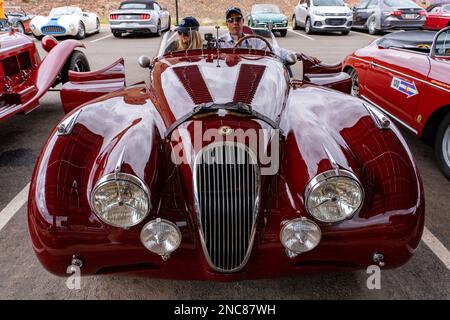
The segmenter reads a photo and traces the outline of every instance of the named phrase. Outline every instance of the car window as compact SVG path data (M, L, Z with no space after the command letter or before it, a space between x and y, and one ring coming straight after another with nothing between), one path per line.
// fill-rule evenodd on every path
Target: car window
M448 13L450 13L450 5L447 5L442 7L443 8L443 12Z
M376 8L378 4L378 0L371 0L368 5L367 8L370 9Z
M153 10L153 3L122 3L119 8L120 9L148 9Z
M278 6L269 4L257 4L259 5L254 5L252 8L252 13L258 14L263 13L281 13L281 12Z
M369 2L369 0L364 0L362 1L356 5L355 4L355 8L359 9L363 9L366 8Z
M152 9L157 10L161 10L161 6L160 8L159 4L155 3L153 5L154 8Z
M344 2L341 0L313 0L314 5L317 6L344 6Z
M429 12L434 13L438 13L440 11L440 7L436 7L434 8Z
M436 42L436 55L450 57L450 30L445 30L447 31L443 32L437 37Z
M385 5L386 5L389 7L397 7L410 8L414 8L418 7L413 1L409 0L383 0Z

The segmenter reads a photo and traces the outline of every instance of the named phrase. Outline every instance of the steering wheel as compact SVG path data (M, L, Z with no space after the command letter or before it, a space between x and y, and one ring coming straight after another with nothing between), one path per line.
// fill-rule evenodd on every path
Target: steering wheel
M268 40L267 40L263 37L258 35L254 35L254 34L252 35L247 35L239 39L235 45L234 48L238 48L241 44L244 41L251 38L255 38L260 40L264 42L271 53L274 53L273 49L271 45Z

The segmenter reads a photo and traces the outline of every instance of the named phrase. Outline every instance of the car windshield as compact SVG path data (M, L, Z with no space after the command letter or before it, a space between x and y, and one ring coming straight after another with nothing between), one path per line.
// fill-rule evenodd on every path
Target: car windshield
M314 5L317 6L344 6L344 2L341 0L313 0Z
M209 33L201 31L193 31L180 33L172 30L165 33L161 41L158 56L162 56L178 52L185 52L195 50L200 50L217 48L217 37L216 33ZM280 49L276 39L272 32L266 29L264 30L258 30L258 34L264 37L272 47L274 55L280 56ZM266 52L270 52L266 45L262 45L263 49L254 49L256 50ZM219 41L223 50L233 50L227 46L228 49L224 48L226 42L222 41ZM219 31L219 38L225 34L227 30L221 29ZM263 40L255 40L259 42Z
M253 6L252 11L253 14L262 14L266 13L271 14L277 14L281 13L281 12L278 6L274 5L267 5L263 4L265 5L257 5Z
M153 4L149 3L150 4L142 3L122 3L119 8L120 9L125 9L123 10L132 9L153 9Z
M55 16L72 15L78 13L76 12L80 12L80 9L67 7L62 7L60 8L55 8L50 11L50 16Z
M446 13L450 13L450 5L445 5L447 6L443 6L443 10L442 11Z
M418 6L413 2L410 0L384 0L385 5L389 6L390 7L395 7L410 8L414 8Z

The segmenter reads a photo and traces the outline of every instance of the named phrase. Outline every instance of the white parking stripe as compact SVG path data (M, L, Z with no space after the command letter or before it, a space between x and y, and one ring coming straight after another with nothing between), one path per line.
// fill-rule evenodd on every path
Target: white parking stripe
M355 34L360 35L361 35L375 39L381 38L376 36L375 36L362 32L357 32L351 31L351 33L357 35Z
M422 239L423 241L429 248L444 264L447 268L449 271L450 269L450 253L444 245L425 227L423 233Z
M311 40L316 40L313 38L298 32L291 29L289 29L287 30L293 33L308 39Z
M112 36L112 34L110 34L108 35L103 37L90 41L90 43L98 42L99 41L103 40Z
M30 184L29 182L16 196L15 198L11 200L8 204L0 213L0 232L27 201ZM444 245L431 233L427 227L425 227L423 233L422 240L429 248L444 264L449 271L450 269L450 253Z
M27 201L28 194L30 185L30 183L28 183L25 188L24 188L17 194L15 198L11 200L8 204L0 213L0 232L4 227L9 221L16 213Z

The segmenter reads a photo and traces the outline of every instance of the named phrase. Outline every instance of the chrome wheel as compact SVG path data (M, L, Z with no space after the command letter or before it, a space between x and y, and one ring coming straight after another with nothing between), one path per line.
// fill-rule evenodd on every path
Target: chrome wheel
M375 19L371 19L368 24L368 30L370 34L375 34L376 32L376 24Z
M349 74L351 77L352 82L351 91L351 95L357 97L359 97L359 80L358 75L355 69L351 69L350 73Z
M310 18L309 20L309 17L306 21L305 28L305 32L308 34L310 34L312 31Z
M18 31L19 32L25 34L25 30L24 27L22 23L18 23L17 27Z
M442 151L444 160L448 168L449 167L450 169L450 126L448 126L443 136L442 143Z

